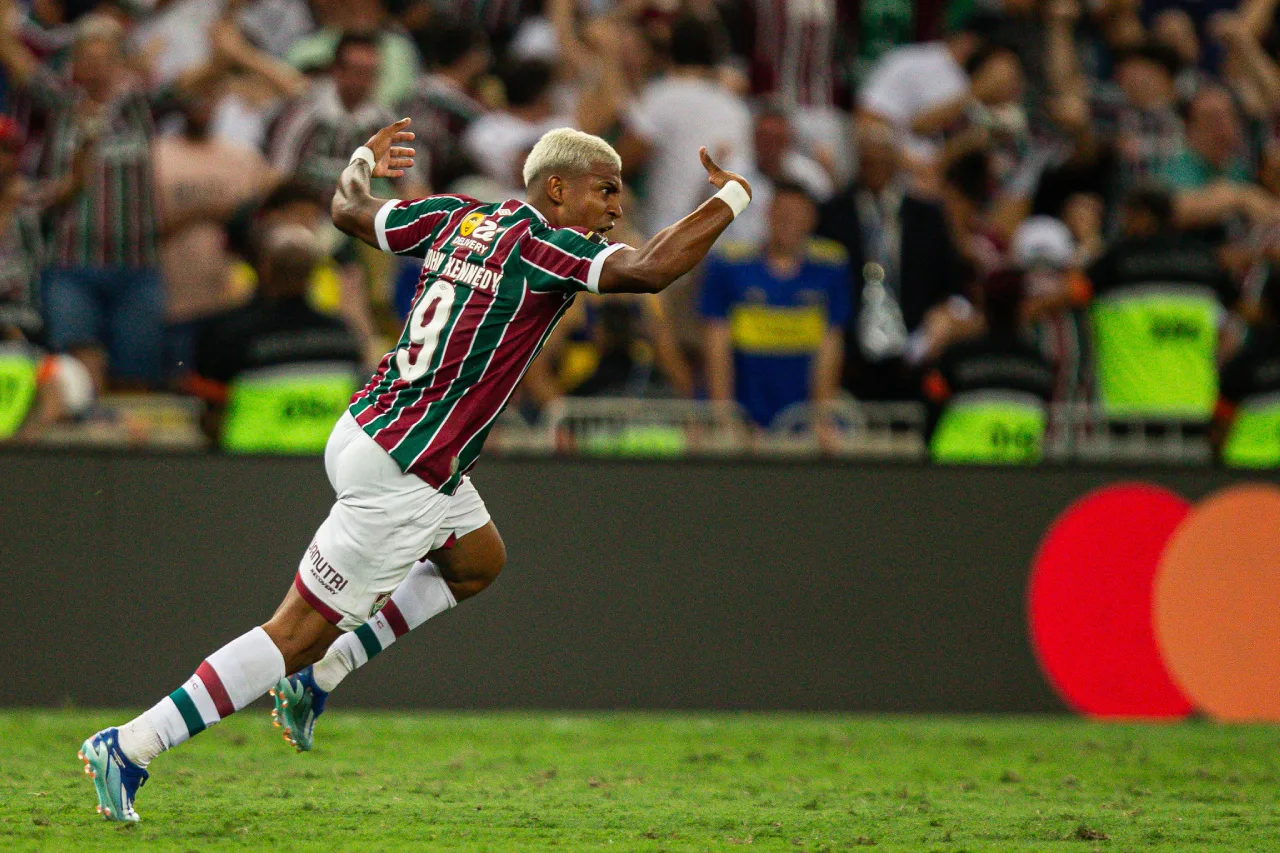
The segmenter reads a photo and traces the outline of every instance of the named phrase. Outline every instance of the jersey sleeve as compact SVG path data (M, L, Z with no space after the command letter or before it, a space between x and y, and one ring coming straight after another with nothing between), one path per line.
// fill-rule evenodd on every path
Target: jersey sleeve
M375 231L379 247L387 252L421 258L425 257L432 238L451 213L472 202L464 197L447 195L440 195L409 201L390 200L378 212L375 218Z
M529 229L520 244L520 256L524 274L531 290L539 291L557 290L572 293L586 291L599 294L599 281L605 258L626 247L623 243L611 243L600 234L569 228L553 228L540 223Z

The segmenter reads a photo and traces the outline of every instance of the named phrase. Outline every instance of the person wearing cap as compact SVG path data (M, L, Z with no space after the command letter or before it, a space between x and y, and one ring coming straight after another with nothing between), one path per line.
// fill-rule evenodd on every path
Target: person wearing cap
M264 241L258 271L260 284L254 302L210 320L196 343L194 390L210 405L205 427L225 451L243 453L321 454L334 423L342 413L358 385L362 356L357 341L341 320L317 312L307 304L306 294L313 272L323 257L315 235L303 225L283 224L270 229Z
M1041 460L1048 419L1048 404L1053 400L1053 369L1029 335L1026 312L1026 276L1021 269L1005 268L988 275L981 288L982 308L986 329L980 337L948 346L924 380L924 394L930 405L932 427L930 457L936 462L951 464L1033 464Z
M1070 229L1061 220L1045 215L1036 215L1019 224L1012 238L1010 255L1017 267L1025 272L1024 287L1025 314L1031 333L1041 352L1054 368L1054 401L1065 402L1077 400L1086 381L1085 367L1087 363L1089 342L1085 310L1091 297L1089 282L1082 272L1080 252Z

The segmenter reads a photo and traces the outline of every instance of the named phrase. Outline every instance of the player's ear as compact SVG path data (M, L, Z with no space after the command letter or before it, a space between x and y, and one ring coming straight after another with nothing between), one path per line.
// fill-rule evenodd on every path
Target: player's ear
M558 205L564 203L565 194L566 188L564 180L558 175L551 175L546 180L546 190L548 198L554 203Z

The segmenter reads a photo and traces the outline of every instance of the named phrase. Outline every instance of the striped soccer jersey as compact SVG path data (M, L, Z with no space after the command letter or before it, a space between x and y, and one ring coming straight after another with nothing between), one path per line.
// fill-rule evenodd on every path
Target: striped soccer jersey
M559 319L581 290L596 292L604 259L621 247L592 232L550 226L534 208L516 199L489 205L464 196L440 195L414 201L390 201L377 214L374 228L382 250L424 259L411 313L396 348L384 358L368 385L354 396L349 409L360 425L401 467L446 494L453 494L465 473L475 464L490 428Z

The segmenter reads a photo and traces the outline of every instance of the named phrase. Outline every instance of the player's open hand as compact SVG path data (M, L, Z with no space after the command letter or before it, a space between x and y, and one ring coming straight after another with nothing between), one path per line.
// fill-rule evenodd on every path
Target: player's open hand
M722 189L729 181L737 181L747 191L749 198L752 191L748 182L739 175L725 170L718 166L711 157L706 147L699 148L699 154L702 165L707 170L709 182L718 189Z
M404 129L410 124L411 118L403 118L380 130L366 142L366 146L373 152L376 162L371 177L399 178L404 176L406 170L411 169L414 164L414 149L399 144L410 142L415 138L414 133Z

